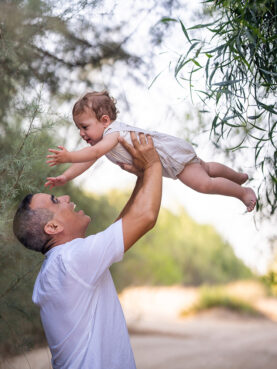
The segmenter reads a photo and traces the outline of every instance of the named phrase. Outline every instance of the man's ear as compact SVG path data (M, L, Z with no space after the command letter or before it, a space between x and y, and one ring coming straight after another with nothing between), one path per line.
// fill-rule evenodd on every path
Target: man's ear
M46 234L53 235L58 234L62 232L64 228L63 225L56 221L57 220L52 219L45 225L44 230Z
M102 115L101 119L100 120L101 122L104 126L106 128L110 125L111 121L109 116L107 115Z

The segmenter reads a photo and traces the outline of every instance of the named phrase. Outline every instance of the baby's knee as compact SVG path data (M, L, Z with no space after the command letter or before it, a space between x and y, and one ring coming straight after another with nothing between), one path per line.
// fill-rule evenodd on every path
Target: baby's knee
M208 179L200 183L199 186L198 191L202 193L207 194L211 193L213 188L213 183L212 178L208 178Z

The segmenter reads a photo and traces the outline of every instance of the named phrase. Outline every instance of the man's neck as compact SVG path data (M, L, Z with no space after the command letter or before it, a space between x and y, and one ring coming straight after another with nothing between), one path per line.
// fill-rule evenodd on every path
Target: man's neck
M57 246L59 246L71 241L78 238L83 238L86 236L83 234L78 234L74 235L63 235L53 238L52 239L50 245L51 245L49 249L47 250L49 250Z

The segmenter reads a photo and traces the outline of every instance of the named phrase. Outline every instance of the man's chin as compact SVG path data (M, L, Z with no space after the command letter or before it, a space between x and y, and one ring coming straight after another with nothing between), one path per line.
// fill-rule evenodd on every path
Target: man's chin
M87 218L87 227L91 222L91 217L87 215L84 216Z

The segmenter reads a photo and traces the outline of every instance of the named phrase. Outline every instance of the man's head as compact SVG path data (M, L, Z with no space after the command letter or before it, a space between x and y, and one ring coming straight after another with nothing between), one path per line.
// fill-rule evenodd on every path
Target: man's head
M14 217L13 228L15 234L19 241L27 248L44 253L54 246L67 242L75 238L84 237L86 229L90 221L90 217L84 214L82 210L75 212L75 204L70 201L70 196L61 196L57 198L56 196L41 193L27 195L20 204Z

